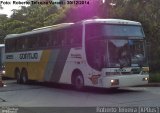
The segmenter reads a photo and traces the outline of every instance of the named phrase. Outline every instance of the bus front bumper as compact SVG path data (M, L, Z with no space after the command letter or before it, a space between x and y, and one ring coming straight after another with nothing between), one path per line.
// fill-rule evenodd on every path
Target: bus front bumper
M108 88L121 87L136 86L140 85L144 85L148 84L149 79L149 75L148 74L144 75L136 74L132 74L134 75L127 75L111 76L104 76L99 79L99 83L100 82L102 86L100 87Z

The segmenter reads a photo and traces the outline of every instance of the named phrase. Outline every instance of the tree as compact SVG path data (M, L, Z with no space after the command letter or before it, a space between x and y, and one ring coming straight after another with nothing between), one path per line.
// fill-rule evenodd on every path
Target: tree
M9 34L26 32L34 29L35 28L43 27L47 25L51 25L57 23L60 19L61 18L63 18L63 14L61 13L64 13L63 9L58 10L56 6L54 5L32 5L28 7L22 6L21 9L17 10L18 9L12 9L13 13L10 18L6 18L8 17L5 15L0 15L0 38L3 40L6 35ZM53 18L56 14L58 18L56 18L55 17L53 22L50 17L53 16Z
M88 6L87 4L85 5L74 5L68 6L68 7L65 12L66 12L67 17L64 19L64 20L68 22L75 22L80 21L86 19L90 19L94 17L101 17L102 13L101 15L100 7L100 3L102 3L98 0L92 0L94 1L90 1Z
M0 16L0 43L4 43L4 37L5 37L7 33L5 32L4 27L8 19L7 16L8 15L2 14Z

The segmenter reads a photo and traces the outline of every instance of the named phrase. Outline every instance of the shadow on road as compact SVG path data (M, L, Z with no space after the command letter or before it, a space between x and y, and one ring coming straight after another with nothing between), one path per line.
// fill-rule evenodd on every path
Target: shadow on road
M136 86L135 88L122 88L114 89L100 88L90 87L86 87L82 90L80 91L75 89L72 85L60 84L53 83L43 82L39 82L31 81L27 84L25 85L32 86L40 86L48 88L52 88L65 90L72 91L83 92L87 93L100 94L106 94L111 95L115 94L113 95L124 93L134 93L132 92L136 93L135 92L139 93L140 92L144 92L144 90L139 90L141 89L136 90ZM9 87L11 84L17 84L15 80L10 80L5 83L8 84Z
M140 92L144 92L144 90L137 90L130 88L116 88L112 89L114 88L111 89L103 88L87 87L83 88L83 90L79 90L81 91L75 89L72 85L62 84L51 83L37 82L31 82L33 83L29 83L29 85L35 85L47 87L52 88L67 90L75 91L80 92L92 93L97 94L112 94L110 95L115 94L125 93Z

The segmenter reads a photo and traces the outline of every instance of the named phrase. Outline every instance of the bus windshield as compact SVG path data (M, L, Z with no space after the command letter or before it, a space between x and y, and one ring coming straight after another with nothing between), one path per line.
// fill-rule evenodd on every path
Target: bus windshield
M136 66L144 66L145 64L145 56L144 41L142 40L110 40L108 41L108 45L109 61L110 61L109 64L110 67L115 67L119 66L123 67Z
M99 39L95 39L93 40L88 40L86 43L86 52L87 60L90 66L94 68L99 70L103 68L110 67L118 67L116 68L123 67L138 67L146 65L145 57L144 40L115 40L111 39L107 40L105 39L101 40Z
M105 67L128 67L133 66L137 67L142 66L146 63L145 59L145 51L144 38L145 36L141 25L128 25L112 24L97 23L93 24L88 24L87 23L85 32L86 40L86 51L87 59L90 65L95 68L97 69L101 69Z

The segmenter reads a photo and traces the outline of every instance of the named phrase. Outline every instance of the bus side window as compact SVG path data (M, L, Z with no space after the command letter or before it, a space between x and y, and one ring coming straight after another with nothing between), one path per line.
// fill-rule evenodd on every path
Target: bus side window
M46 49L49 45L49 33L44 33L44 38L43 36L44 42L44 46Z
M67 41L68 45L69 45L73 46L78 45L82 43L82 30L81 26L75 26L71 28L70 28L66 31L67 33L66 32Z
M71 45L82 45L82 26L75 26L72 28L71 29L70 33L69 31L70 35L69 34L70 38Z
M63 32L62 42L62 46L69 46L69 39L68 34L69 30L68 29L64 29Z
M70 46L73 45L74 45L74 39L73 28L70 28L66 30L66 44Z
M52 47L53 45L54 38L53 37L52 32L49 32L48 35L48 41L47 45L48 47Z
M28 49L37 49L38 45L38 41L37 43L38 37L35 35L31 35L33 36L28 37L27 45Z
M62 31L58 31L58 37L56 38L57 40L58 46L62 46L62 44L63 32Z
M16 40L14 39L9 39L9 50L10 52L14 52L16 48Z
M5 45L6 47L5 51L8 52L9 52L10 47L8 46L10 46L9 41L10 43L9 39L5 41Z
M36 36L34 36L32 44L33 44L32 47L34 49L38 49L38 42L39 38L36 34Z
M50 34L50 41L52 42L53 46L58 46L56 47L65 46L71 46L78 45L82 44L82 26L76 26L62 30L52 31Z
M5 52L8 52L8 40L6 40L5 43Z
M58 31L58 37L57 38L58 46L64 46L65 44L65 30L62 30Z
M73 33L74 35L74 37L75 43L79 45L80 44L82 44L82 27L80 26L76 26Z
M16 41L16 51L21 51L25 50L25 41L24 37L19 37L21 38L17 38Z
M6 40L6 52L13 52L15 49L16 44L15 43L15 39L10 39Z
M41 48L45 48L49 46L49 34L47 33L43 33L39 34L39 47Z
M55 31L51 31L49 34L49 39L50 45L54 47L56 44L55 45L56 32Z
M26 50L27 48L28 39L25 37L24 38L23 50Z
M54 46L57 47L60 45L59 39L59 35L57 30L55 33L54 40Z
M43 39L43 34L42 33L38 35L39 39L38 41L39 47L40 48L44 47L43 46L43 42L44 44Z

